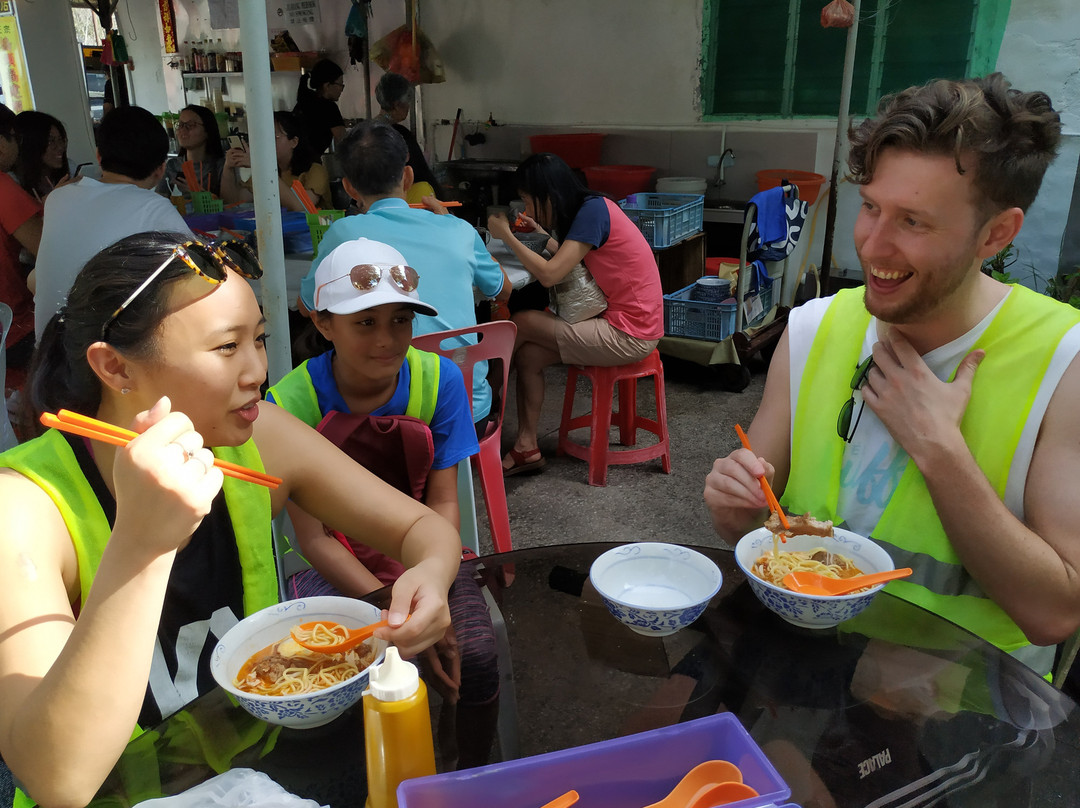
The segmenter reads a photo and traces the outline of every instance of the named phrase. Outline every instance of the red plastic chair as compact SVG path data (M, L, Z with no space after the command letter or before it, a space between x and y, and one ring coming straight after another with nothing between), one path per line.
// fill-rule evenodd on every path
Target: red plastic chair
M666 403L663 368L658 351L654 349L650 355L635 363L612 367L569 365L558 442L558 453L588 461L588 483L594 486L606 486L608 465L638 463L660 457L663 473L671 473L670 444L666 416ZM638 378L653 378L655 397L656 419L649 419L638 414L636 397ZM609 430L612 423L618 427L621 445L634 447L638 428L656 434L658 442L645 447L617 450L609 450ZM590 410L583 415L572 416L578 376L590 378L592 389ZM589 443L585 445L572 441L569 432L582 428L590 429ZM619 410L613 411L614 391L618 386Z
M501 455L501 431L504 414L510 364L517 332L516 326L510 320L500 320L459 329L443 331L415 336L411 343L418 349L440 354L454 361L461 369L470 401L472 400L473 368L478 361L501 361L501 388L497 390L494 384L491 417L484 435L479 442L479 452L471 459L479 474L495 552L509 552L512 548ZM474 345L442 347L448 338L474 334L478 336L479 341Z

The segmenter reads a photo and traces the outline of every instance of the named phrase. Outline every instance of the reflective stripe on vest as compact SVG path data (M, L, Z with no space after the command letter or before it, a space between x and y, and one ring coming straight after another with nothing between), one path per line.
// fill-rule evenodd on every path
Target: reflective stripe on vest
M406 356L410 371L409 398L405 415L418 418L430 426L436 409L441 369L439 355L409 347ZM312 427L316 427L325 415L320 409L316 392L306 361L285 376L268 391L277 404Z
M15 447L0 455L0 467L11 468L31 480L49 495L63 518L76 552L80 582L80 607L84 604L111 532L106 516L81 470L68 442L60 432L50 429L40 437ZM241 568L245 614L250 614L278 601L276 573L270 524L271 507L269 489L225 476L223 490L236 541ZM265 471L253 440L239 447L213 448L215 456L260 471Z
M972 397L960 426L966 443L998 496L1004 497L1010 465L1034 399L1054 351L1064 334L1080 320L1080 312L1020 286L1014 286L995 318L973 346L987 352L973 380ZM869 322L861 288L839 292L829 306L810 350L800 386L792 439L792 458L804 459L793 467L782 501L790 510L842 523L842 515L837 513L839 482L845 444L835 433L835 417L850 394L850 382ZM921 473L910 460L872 535L889 552L897 566L910 566L917 571L912 578L887 584L891 593L937 613L1010 652L1030 645L1018 626L972 580L946 536Z

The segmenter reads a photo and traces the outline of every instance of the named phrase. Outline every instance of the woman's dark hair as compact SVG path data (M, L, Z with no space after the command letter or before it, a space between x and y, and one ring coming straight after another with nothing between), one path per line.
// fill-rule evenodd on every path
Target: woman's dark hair
M293 152L290 162L290 170L294 176L298 176L309 169L315 161L308 140L306 130L298 116L288 111L275 111L273 115L275 124L281 127L287 138L291 139L296 138L298 143Z
M544 216L549 201L554 221L546 223L553 226L559 240L564 237L585 200L598 194L589 190L568 165L557 155L549 153L539 153L526 158L518 167L515 175L518 191L528 194L535 201L537 218Z
M206 153L209 158L219 159L224 158L224 154L218 122L213 111L202 105L189 104L180 111L190 111L199 117L206 133ZM178 153L181 159L186 159L186 149L181 148Z
M0 104L0 136L9 137L14 137L14 123L17 115L5 105Z
M1060 118L1046 93L1015 91L1000 72L982 78L958 80L938 80L882 98L875 117L850 126L848 164L854 182L865 185L872 180L879 156L886 148L953 157L959 174L965 173L960 158L971 155L975 162L973 182L977 212L984 222L1002 210L1017 206L1025 212L1037 196L1045 171L1056 155L1061 131Z
M343 75L343 70L334 61L327 59L320 59L310 71L301 74L297 92L296 104L302 105L311 98L317 96L324 85L334 82Z
M389 111L399 102L408 101L412 90L412 86L408 79L398 73L386 72L381 78L377 84L375 92L377 102L382 110Z
M66 130L60 120L44 112L28 110L15 115L14 131L18 144L18 156L13 170L21 186L30 194L48 193L52 186L68 173L67 151L65 146L62 164L58 170L46 167L43 161L44 154L48 147L52 131L55 127L63 139L67 141Z
M38 425L40 413L64 408L86 414L96 414L101 402L101 382L85 359L89 345L102 340L102 329L112 315L132 293L162 262L173 248L189 239L182 234L151 232L137 234L120 240L91 258L78 275L61 310L50 319L36 348L29 371L24 402L26 423ZM160 326L167 314L171 287L176 280L191 276L191 272L182 261L175 260L144 290L139 294L109 326L106 336L109 344L129 357L146 360L157 353Z

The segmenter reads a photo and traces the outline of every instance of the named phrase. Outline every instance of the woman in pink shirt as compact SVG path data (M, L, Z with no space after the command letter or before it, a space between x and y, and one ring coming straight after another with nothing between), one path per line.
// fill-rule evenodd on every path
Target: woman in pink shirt
M514 362L517 369L518 433L513 448L503 460L505 476L541 469L546 462L539 450L537 428L544 395L544 369L554 363L614 366L637 362L652 352L663 333L663 301L660 278L652 250L636 225L609 198L588 189L560 157L544 152L525 159L516 172L518 188L532 226L553 236L546 247L552 258L546 258L530 250L513 237L509 222L502 214L489 217L488 228L492 235L506 242L527 270L546 288L561 282L579 262L584 264L607 298L608 308L598 316L572 325L548 311L522 310L513 315L518 331Z

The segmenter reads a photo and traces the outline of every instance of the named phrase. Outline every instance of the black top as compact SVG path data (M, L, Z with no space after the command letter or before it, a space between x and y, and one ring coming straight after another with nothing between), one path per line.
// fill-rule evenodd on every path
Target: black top
M439 185L432 170L429 166L421 149L412 131L400 124L393 124L393 128L402 136L408 146L409 156L408 163L413 169L415 182L427 182L435 189L436 197L439 197Z
M308 96L294 107L293 111L300 119L305 131L307 144L311 151L312 158L318 160L327 150L333 141L332 128L339 126L345 127L344 120L335 101L318 96Z
M217 686L209 669L210 656L220 637L243 616L243 591L239 558L235 537L223 493L219 491L208 514L193 534L189 543L177 553L167 587L150 677L139 718L139 726L152 727L174 711ZM111 527L115 522L116 504L82 438L67 437L82 471L99 501ZM187 658L184 664L178 664L178 645Z

